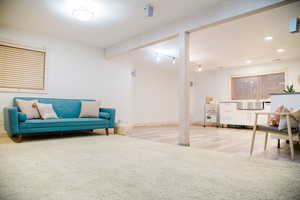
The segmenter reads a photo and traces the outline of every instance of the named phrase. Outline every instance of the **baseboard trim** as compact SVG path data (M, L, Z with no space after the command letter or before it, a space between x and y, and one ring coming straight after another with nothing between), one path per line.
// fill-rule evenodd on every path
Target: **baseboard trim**
M146 123L136 123L135 122L134 127L148 127L163 126L178 126L179 124L179 122L148 122Z
M135 126L131 125L119 125L115 127L115 131L117 134L124 135L125 135Z
M205 123L205 126L214 127L220 126L217 124L219 123L210 122L206 122L206 123L198 121L199 122L192 122L191 125L196 126L204 126Z
M135 123L133 127L154 127L158 126L156 127L163 126L179 126L179 122L149 122L147 123ZM199 121L197 122L191 122L190 125L195 126L204 126L204 122ZM216 127L219 125L217 123L207 122L206 121L205 126L209 126Z
M179 126L179 122L149 122L145 123L136 123L132 126L135 127L147 127L164 126ZM197 121L199 122L191 122L190 125L193 126L204 126L204 122ZM216 127L219 125L216 123L211 122L207 122L206 121L205 126L211 126Z

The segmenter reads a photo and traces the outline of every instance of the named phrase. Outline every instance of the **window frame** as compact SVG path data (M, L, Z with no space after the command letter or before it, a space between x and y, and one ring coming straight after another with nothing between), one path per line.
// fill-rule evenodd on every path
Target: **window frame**
M238 99L233 99L232 82L233 78L253 77L258 76L270 75L274 74L278 74L283 73L284 75L284 84L287 85L288 71L286 67L285 69L277 71L268 72L262 73L253 73L241 75L234 75L230 76L229 81L229 91L230 99L233 101L265 101L270 99Z
M44 84L44 88L42 89L34 89L14 88L1 88L0 86L0 93L22 93L41 94L47 94L48 92L48 58L47 60L48 51L43 47L34 47L27 45L20 44L17 42L5 39L0 38L0 45L2 45L17 48L34 51L43 52L45 57L44 60L44 78L43 82Z

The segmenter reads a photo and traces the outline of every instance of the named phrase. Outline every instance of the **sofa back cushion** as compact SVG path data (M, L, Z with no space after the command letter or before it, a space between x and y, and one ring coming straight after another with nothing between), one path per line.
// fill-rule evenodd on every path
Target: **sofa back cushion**
M81 101L95 101L91 99L64 99L50 98L46 98L26 97L15 97L13 100L13 106L17 106L16 101L16 99L31 100L36 99L40 103L48 104L52 104L53 106L53 108L58 117L63 118L78 118L80 114L81 108Z

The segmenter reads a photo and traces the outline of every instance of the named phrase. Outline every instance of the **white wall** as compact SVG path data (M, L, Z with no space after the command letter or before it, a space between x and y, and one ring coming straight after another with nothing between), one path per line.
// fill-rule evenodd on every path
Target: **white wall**
M178 122L177 109L177 70L171 69L163 69L163 67L145 62L139 62L139 64L135 63L136 70L136 74L134 87L133 104L133 114L135 123L139 124L150 123L161 123Z
M194 103L194 107L192 115L192 121L203 121L203 107L205 100L205 96L210 96L215 97L216 101L230 100L230 77L237 75L250 75L267 73L278 72L286 72L286 84L294 83L296 91L300 92L300 84L298 80L298 76L300 76L300 60L293 60L295 61L282 62L278 62L274 63L257 65L244 67L231 68L227 69L212 71L204 71L200 73L195 72L193 75L193 78L195 82L195 86L193 87Z
M178 118L177 112L178 108L177 97L177 70L169 68L178 66L169 66L164 69L154 63L150 64L144 60L137 62L130 57L125 56L112 60L105 60L103 57L103 51L99 49L74 42L56 39L45 35L39 35L5 27L0 27L0 39L3 40L13 41L20 44L36 47L46 47L47 51L48 69L48 94L10 93L0 93L0 107L1 111L0 120L0 125L3 117L2 112L4 106L11 105L12 98L16 96L31 96L46 97L69 98L92 98L101 100L104 106L113 107L117 109L117 119L121 120L121 124L145 123L166 122L176 122ZM194 82L194 87L191 88L191 121L202 121L203 117L203 106L205 96L212 96L219 100L230 100L229 85L229 80L232 75L244 75L283 71L287 72L287 82L295 84L297 91L300 91L300 85L297 78L300 74L300 60L297 61L281 62L254 66L235 68L213 71L205 71L200 73L194 72L191 77ZM131 77L132 69L136 69L137 77Z
M4 106L11 105L13 97L18 96L50 97L63 98L90 98L102 100L104 106L113 107L117 109L117 118L124 123L131 121L131 103L132 79L130 75L132 66L126 57L124 57L108 61L103 58L103 51L94 47L90 47L76 42L61 40L46 36L39 35L5 27L0 27L0 40L11 41L20 44L35 47L45 47L47 50L48 78L48 94L11 93L0 93L0 108L1 112L0 125L3 117L2 111Z

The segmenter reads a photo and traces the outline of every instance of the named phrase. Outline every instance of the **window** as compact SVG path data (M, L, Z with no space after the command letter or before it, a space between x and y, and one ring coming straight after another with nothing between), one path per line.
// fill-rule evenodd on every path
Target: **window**
M8 91L13 90L13 91L24 90L31 90L40 91L45 90L45 51L35 50L24 48L16 47L11 45L5 44L0 43L0 88Z
M231 94L232 100L239 100L260 99L267 99L270 97L270 93L281 93L284 89L285 77L285 73L283 72L281 73L276 73L260 75L252 76L236 77L232 77L231 80Z

